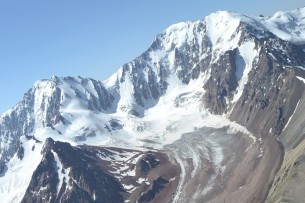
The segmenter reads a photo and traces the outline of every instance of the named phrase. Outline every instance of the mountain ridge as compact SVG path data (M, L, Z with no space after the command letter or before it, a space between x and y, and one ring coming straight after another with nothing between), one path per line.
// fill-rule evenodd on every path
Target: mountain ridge
M88 78L58 77L54 76L49 80L38 81L25 95L22 101L0 117L0 176L15 176L9 170L15 167L22 167L24 161L32 153L38 154L48 136L57 141L68 142L74 147L84 144L94 146L114 146L126 149L133 149L147 151L148 149L163 150L165 146L170 146L182 139L182 135L201 129L202 132L206 132L203 128L225 129L228 134L243 134L242 140L251 150L235 160L242 165L243 158L255 156L263 157L257 168L263 167L264 160L272 160L266 155L279 152L279 157L274 158L274 166L265 166L270 173L264 176L270 182L282 157L277 141L269 136L278 136L282 139L281 134L290 124L290 120L303 97L304 90L305 66L305 8L287 12L277 12L273 17L252 17L231 12L222 11L211 14L203 20L174 24L157 36L148 50L132 61L125 64L107 80L103 82ZM196 155L182 154L178 152L166 155L175 159L175 163L181 167L181 174L186 175L185 159L192 159L194 171L190 181L181 175L179 181L177 194L173 197L173 202L191 197L196 201L217 199L212 189L203 189L204 193L183 191L182 186L192 183L192 179L201 173L197 165L200 160ZM213 143L214 148L210 149L207 144L202 143L211 153L211 169L216 175L214 181L223 176L217 171L221 170L219 163L226 163L223 152L225 145L219 140L215 142L209 138L201 138L208 143ZM264 200L256 194L267 194L266 188L252 192L255 197L245 197L245 200L255 199ZM4 185L0 192L0 196L7 195L5 181L0 183ZM263 146L273 148L274 152L263 151ZM30 176L22 184L24 188L29 184ZM252 188L252 183L245 178L246 186ZM40 159L36 158L35 165L39 165ZM16 198L10 189L9 194ZM236 135L229 139L236 140ZM213 180L212 176L205 180ZM60 177L59 172L53 172Z

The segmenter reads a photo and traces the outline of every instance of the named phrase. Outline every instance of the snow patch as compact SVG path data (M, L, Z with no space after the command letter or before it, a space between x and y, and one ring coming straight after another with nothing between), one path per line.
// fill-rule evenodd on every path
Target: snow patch
M60 192L63 182L67 183L68 186L68 181L70 178L69 176L70 168L65 169L62 164L57 154L57 153L52 150L52 154L53 154L57 169L58 179L59 177L59 183L57 187L57 195Z
M241 20L239 16L236 14L231 12L223 11L218 11L220 12L213 13L208 16L205 18L207 34L211 42L213 49L213 53L217 54L215 56L214 54L212 61L215 61L219 56L220 55L224 53L225 51L230 50L237 46L239 39L239 37L240 33L236 33Z
M297 76L296 75L297 79L301 80L305 85L305 79L299 76Z
M42 144L38 143L34 140L27 140L26 136L21 136L22 147L24 148L24 156L22 160L18 158L17 154L6 164L7 170L4 176L0 177L0 192L1 202L8 202L12 203L16 202L16 203L21 201L31 180L32 174L37 167L40 162L42 158L41 152Z
M253 67L253 62L258 53L258 52L255 48L255 44L252 40L251 42L246 42L239 47L236 56L236 77L238 82L238 86L236 92L236 93L233 98L232 103L234 103L238 101L238 100L241 96L245 85L248 81L248 75L251 70Z
M299 100L294 110L294 111L288 120L283 130L284 132L287 126L288 126L290 122L298 107L300 100Z

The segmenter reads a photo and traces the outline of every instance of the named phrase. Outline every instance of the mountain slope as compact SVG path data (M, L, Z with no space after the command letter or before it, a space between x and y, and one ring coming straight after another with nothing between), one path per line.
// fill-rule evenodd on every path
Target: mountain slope
M68 193L62 193L57 189L69 179L77 178L74 173L67 172L63 175L57 171L55 165L63 171L72 170L78 165L85 165L81 160L63 166L62 158L52 147L46 152L40 153L50 142L59 144L65 142L72 148L66 155L71 158L74 153L79 152L79 148L83 150L79 155L89 163L94 159L101 165L79 169L91 173L99 172L101 178L111 182L117 193L117 203L124 200L145 202L150 201L214 201L233 200L240 197L239 202L264 201L275 174L283 158L282 146L273 136L278 137L287 149L296 147L304 138L289 128L295 124L296 109L304 102L305 60L305 8L287 12L279 12L271 17L255 17L222 11L211 14L203 20L179 23L171 26L157 36L148 50L134 60L124 65L106 81L102 82L91 79L65 77L39 81L25 94L23 100L12 109L3 114L0 119L0 195L8 202L30 202L44 197L52 201L72 201L74 192L81 194L84 201L95 202L104 195L95 193L92 188L97 184L84 180L88 186L75 180ZM111 172L111 168L99 168L106 164L88 151L100 146L121 148L143 154L150 150L161 153L164 161L159 166L149 168L154 172L141 174L142 179L135 179L139 174L127 173L125 179L134 177L133 184L127 184ZM136 159L131 167L122 162L119 166L132 171L148 162L142 159ZM174 168L174 174L164 174L159 168ZM41 190L46 190L43 197L31 197L31 193L41 194ZM113 156L111 162L116 162L120 156ZM46 185L34 180L38 178L45 181ZM185 142L192 150L185 149ZM189 191L183 188L198 188ZM229 153L234 158L230 161ZM84 177L89 175L82 171ZM13 177L19 177L17 182Z

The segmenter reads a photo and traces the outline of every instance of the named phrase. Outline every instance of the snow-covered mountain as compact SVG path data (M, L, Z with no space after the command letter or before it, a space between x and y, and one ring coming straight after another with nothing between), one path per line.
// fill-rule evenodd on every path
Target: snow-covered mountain
M279 12L271 17L254 17L231 12L221 11L213 13L202 20L179 23L171 26L157 36L148 50L132 61L124 65L107 80L102 82L92 79L54 76L49 80L37 81L17 105L2 115L0 119L0 196L4 202L71 202L77 200L84 202L198 202L206 201L217 202L229 201L242 202L258 202L265 201L275 174L281 165L283 158L283 148L276 138L282 142L287 149L297 147L303 140L300 130L296 132L294 124L295 116L304 103L305 63L305 8L288 12ZM272 189L276 195L279 187L275 184ZM299 123L305 119L298 117ZM283 177L282 181L290 181Z

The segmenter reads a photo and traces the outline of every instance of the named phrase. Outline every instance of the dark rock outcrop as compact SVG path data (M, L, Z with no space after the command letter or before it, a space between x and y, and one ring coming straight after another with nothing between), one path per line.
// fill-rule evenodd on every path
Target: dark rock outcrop
M167 187L168 179L176 179L179 170L177 166L171 164L166 154L158 152L143 152L117 148L94 147L85 145L73 147L68 143L61 142L48 138L45 142L44 146L42 150L43 157L33 174L30 183L22 200L23 203L40 202L48 202L52 203L67 202L79 202L118 203L127 200L132 202L138 200L141 194L146 194L141 197L141 202L146 202L155 198L163 189ZM169 190L175 190L171 183ZM132 170L134 173L127 173ZM144 157L139 160L138 157Z
M161 177L159 177L159 178L153 181L153 184L151 189L149 190L139 198L138 202L141 203L149 202L149 201L153 200L158 193L167 186L165 186L168 182L169 184L169 181Z
M17 155L20 160L22 160L24 156L24 149L22 145L22 142L18 143L18 146Z
M49 202L102 202L106 203L119 202L123 202L122 192L124 191L120 183L114 178L101 169L96 160L94 155L84 147L83 148L73 147L70 144L61 142L55 142L49 138L46 142L43 151L43 159L34 172L31 181L23 198L22 202L45 202L46 200ZM57 156L58 160L54 157Z
M156 168L160 162L157 158L156 156L151 153L149 153L142 159L141 159L140 163L141 167L141 171L148 171L153 168Z
M232 51L228 51L223 55L219 58L218 62L211 65L211 75L207 82L204 86L204 88L207 92L204 96L204 101L205 107L213 113L218 114L226 113L228 105L226 102L232 99L233 93L236 89L237 85L236 75L235 74L236 70L235 61L236 50ZM227 101L225 100L227 96Z
M2 161L0 161L0 176L3 175L4 171L5 173L6 166L4 162Z

